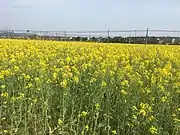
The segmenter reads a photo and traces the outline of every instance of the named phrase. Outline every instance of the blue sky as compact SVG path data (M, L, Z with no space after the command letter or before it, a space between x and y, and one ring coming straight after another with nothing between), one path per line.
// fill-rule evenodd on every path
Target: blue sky
M135 29L144 29L148 27L151 29L173 29L180 30L180 0L0 0L0 29L20 29L43 30L105 30L110 29L114 30Z

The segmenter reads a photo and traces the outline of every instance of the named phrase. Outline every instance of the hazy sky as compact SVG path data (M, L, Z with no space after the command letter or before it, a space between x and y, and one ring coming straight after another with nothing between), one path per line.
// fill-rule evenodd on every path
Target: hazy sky
M173 29L180 30L180 0L0 0L0 29L20 29L43 30L105 30L110 29L114 30L131 29L144 29L148 27L151 29Z

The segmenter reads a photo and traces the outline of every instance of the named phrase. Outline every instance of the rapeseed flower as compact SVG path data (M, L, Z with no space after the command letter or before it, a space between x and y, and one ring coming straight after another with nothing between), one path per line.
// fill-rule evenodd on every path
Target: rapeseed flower
M157 134L157 128L153 126L151 126L149 130L151 134Z

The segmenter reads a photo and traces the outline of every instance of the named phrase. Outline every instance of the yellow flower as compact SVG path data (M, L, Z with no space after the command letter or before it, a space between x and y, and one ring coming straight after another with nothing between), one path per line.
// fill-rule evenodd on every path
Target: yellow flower
M140 106L142 109L147 108L148 104L140 103Z
M140 105L142 114L146 114L142 112L144 112L149 113L147 112L152 112L152 108L149 104L145 103L141 103Z
M58 75L56 74L58 73L53 73L53 80L56 80Z
M31 76L30 78L30 75L26 75L25 78L25 80L30 80Z
M139 112L139 114L143 114L141 115L146 116L147 113L146 112L144 109L141 109Z
M16 98L18 99L23 99L25 95L22 93L21 94L20 92L19 97Z
M106 87L107 85L108 84L104 81L102 81L101 85L102 87Z
M63 123L61 119L58 119L58 125L62 125Z
M84 111L82 111L81 115L84 117L86 117L88 113Z
M17 61L13 58L8 62L13 63L15 63Z
M33 79L37 82L40 82L40 78L36 77Z
M110 76L112 76L116 73L114 71L110 71Z
M1 119L2 121L7 119L5 118L7 117L2 117Z
M61 87L66 88L67 86L67 80L63 80L60 84Z
M33 98L33 103L37 103L38 101L38 99L36 97L34 100Z
M76 76L75 77L74 75L73 80L76 84L79 82L79 78Z
M117 134L116 130L113 130L111 131L113 135L116 135Z
M148 94L152 92L151 91L148 87L146 90L147 95Z
M125 90L121 90L121 94L127 95L128 94Z
M51 79L48 79L46 82L48 85L51 81Z
M11 102L15 102L17 98L15 97L11 97Z
M1 92L1 97L7 98L8 97L8 93L6 92L2 93Z
M150 112L153 112L152 109L151 105L150 107L149 105L147 109L149 113Z
M0 79L4 80L4 75L1 75L0 73Z
M100 104L98 103L97 102L95 106L97 111L98 110L100 109Z
M161 75L167 76L168 74L168 70L166 69L162 69L161 73L163 74Z
M157 134L157 128L153 126L151 126L149 130L151 134Z
M14 66L15 73L16 72L20 70L18 66Z
M135 107L134 105L132 108L133 111L136 111L137 109L136 105Z
M138 81L138 84L141 86L143 86L143 82L142 81Z
M138 116L134 115L131 117L136 120L138 118L136 117Z
M180 94L180 90L176 90L176 93L179 94Z
M71 59L70 57L67 57L66 60L68 63L72 60Z
M88 130L89 128L88 124L87 126L86 124L85 129Z
M96 82L96 78L92 78L90 81L90 83Z
M155 119L154 116L151 115L148 119L149 121L153 121Z
M165 96L161 98L162 103L163 102L166 102L167 101L167 97Z
M121 82L122 87L123 86L127 86L129 83L129 81L127 80L125 80Z
M1 88L4 89L6 88L6 85L1 85Z
M3 131L6 135L8 132L7 130L3 130Z
M175 123L180 123L180 119L175 118L173 119Z
M66 73L64 73L63 76L63 78L68 78L68 74Z
M176 114L174 113L173 112L172 117L176 117Z
M29 88L33 88L34 87L32 83L30 81L25 88L28 89Z
M68 65L63 67L65 68L64 69L68 72L72 71L71 70L70 66Z
M68 78L72 78L73 74L71 73L66 74L68 75Z

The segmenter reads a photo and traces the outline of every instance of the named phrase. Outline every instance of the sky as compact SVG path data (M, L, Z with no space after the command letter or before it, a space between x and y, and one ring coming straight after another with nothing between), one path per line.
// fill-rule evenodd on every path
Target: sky
M145 28L154 29L165 29L180 30L180 0L0 0L0 29L11 29L22 30L26 29L35 30L58 30L108 30L106 29L115 30L138 29L147 29Z

